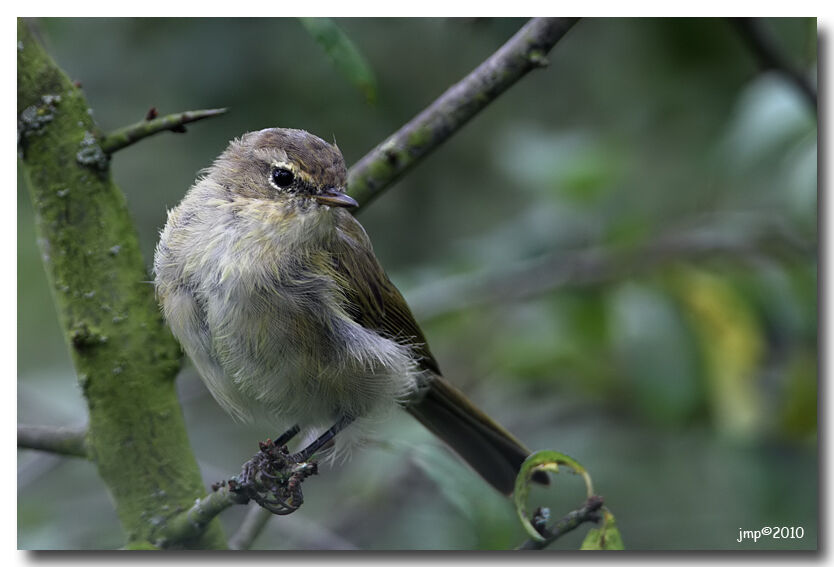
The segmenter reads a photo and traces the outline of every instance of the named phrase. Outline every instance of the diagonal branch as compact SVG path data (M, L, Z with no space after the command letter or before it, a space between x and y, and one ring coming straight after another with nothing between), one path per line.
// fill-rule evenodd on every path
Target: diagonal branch
M304 502L301 486L305 479L317 473L318 467L315 461L300 461L288 452L286 445L269 440L260 444L260 451L243 465L241 472L238 476L215 484L211 493L199 499L187 510L177 513L166 520L158 523L152 542L157 546L166 547L191 540L200 535L213 518L232 505L246 505L252 500L272 514L287 515L295 512ZM253 515L247 528L252 534L242 533L235 545L250 544L267 521Z
M372 150L350 169L348 177L349 192L362 206L366 205L407 171L461 128L474 116L531 70L547 65L546 55L576 22L577 18L533 18L496 52L462 80L451 87L417 116Z
M453 86L414 119L373 150L351 169L348 182L351 192L365 204L400 177L404 172L447 139L483 108L529 71L547 64L545 56L575 23L577 19L554 19L541 18L531 20L499 50L459 83ZM198 501L191 509L172 518L164 528L163 540L181 541L188 538L206 522L230 505L248 502L225 486L219 490ZM249 547L268 519L262 510L252 510L235 538L233 547L244 548Z
M255 506L250 506L238 530L229 538L228 542L230 549L239 550L248 550L266 526L273 514L267 510L257 505Z
M173 114L148 120L143 120L105 135L99 144L101 149L104 153L109 154L124 148L152 135L166 130L179 133L185 132L185 124L220 115L227 112L227 108L196 110Z
M773 39L759 24L754 18L734 18L730 20L743 40L758 60L761 67L767 70L775 70L786 76L802 93L808 100L812 107L816 110L817 106L817 92L808 79L788 61L779 50Z
M503 267L500 272L485 272L454 276L411 290L408 294L410 306L423 322L449 313L500 302L505 303L534 297L560 289L600 285L675 262L727 258L755 265L767 258L789 262L814 255L816 251L813 246L782 233L776 228L764 227L758 234L740 236L724 235L703 229L667 235L628 251L615 251L602 247L593 247L583 250L553 253L532 260L522 261Z
M17 444L18 448L38 450L68 456L88 458L89 456L86 441L87 427L59 427L28 425L18 425Z
M294 517L292 522L281 523L281 535L286 537L302 549L309 550L357 550L357 546L332 530L301 517ZM269 520L273 515L267 510L258 506L251 506L237 532L229 538L229 548L239 550L248 550L266 526Z
M601 496L594 495L589 497L583 506L576 510L570 512L561 519L551 528L544 528L542 534L544 541L537 541L530 538L516 549L523 550L542 550L567 533L575 529L584 522L596 522L600 520L599 512L603 505L603 500Z
M184 542L196 539L203 534L210 522L226 509L232 505L245 503L248 499L237 494L226 485L198 500L187 510L176 515L160 525L160 530L153 535L152 542L156 547L165 548L180 545Z

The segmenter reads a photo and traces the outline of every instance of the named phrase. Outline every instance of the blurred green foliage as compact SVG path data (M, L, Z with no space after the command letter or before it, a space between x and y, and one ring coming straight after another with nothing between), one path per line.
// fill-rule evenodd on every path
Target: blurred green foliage
M372 70L364 57L349 38L331 18L303 18L299 20L311 36L322 48L330 58L335 68L339 71L362 92L367 102L374 103L377 95L376 88L376 80Z
M383 264L411 304L446 375L535 450L549 448L572 456L587 467L630 549L811 549L817 547L817 118L800 93L777 72L763 72L729 23L719 19L582 20L549 55L550 67L528 75L360 216ZM360 19L334 20L376 77L376 105L369 106L296 19L49 19L39 21L47 48L70 77L81 81L100 126L107 131L138 120L154 105L161 113L229 106L229 115L190 126L186 135L163 134L117 153L112 166L136 222L148 264L166 212L234 135L269 126L300 127L337 142L350 165L487 57L524 22L504 19ZM293 516L272 520L255 547L288 549L350 545L374 549L512 548L526 538L510 503L495 493L419 426L400 414L380 427L379 441L308 483L306 505ZM19 421L29 423L83 423L86 413L58 327L36 244L29 198L18 182L18 335ZM114 513L92 465L23 451L19 452L18 541L21 548L109 548L122 542ZM272 430L234 424L209 397L189 366L178 380L191 438L207 484L233 474ZM759 21L790 61L815 81L817 24L812 18ZM529 506L547 505L555 518L582 504L581 479L561 479L551 489L533 489ZM543 291L522 293L544 278L543 272L519 270L500 293L490 295L487 283L514 268L536 265L566 270ZM804 539L736 542L738 530L766 526L803 526ZM579 549L587 530L582 528L553 544L554 549ZM466 308L458 286L462 278L485 299ZM222 516L229 532L245 511L235 508Z

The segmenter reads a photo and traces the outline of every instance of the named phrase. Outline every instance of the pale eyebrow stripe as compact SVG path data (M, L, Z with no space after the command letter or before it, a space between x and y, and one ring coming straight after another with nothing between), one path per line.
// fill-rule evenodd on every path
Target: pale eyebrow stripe
M304 184L314 188L319 186L314 181L313 177L294 163L287 161L272 161L272 167L283 168L287 169L293 172Z

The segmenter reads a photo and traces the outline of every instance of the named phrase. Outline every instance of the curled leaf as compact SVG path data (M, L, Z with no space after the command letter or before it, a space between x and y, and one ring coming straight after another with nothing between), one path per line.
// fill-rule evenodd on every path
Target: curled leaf
M546 540L531 520L526 508L530 483L533 476L538 471L558 473L560 465L566 467L569 471L582 476L585 482L587 491L587 497L593 496L593 488L591 479L585 468L572 458L555 451L546 450L533 453L523 463L516 479L513 498L517 514L528 535L534 540L541 542ZM535 523L541 525L540 520Z

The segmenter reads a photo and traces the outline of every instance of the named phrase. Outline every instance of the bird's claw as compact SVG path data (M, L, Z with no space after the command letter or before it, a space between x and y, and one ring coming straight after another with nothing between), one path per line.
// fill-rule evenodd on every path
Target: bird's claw
M244 499L253 500L272 513L278 515L287 515L297 510L303 503L303 494L300 486L307 477L317 474L318 468L317 462L300 460L297 454L290 454L285 444L277 445L271 440L259 443L260 451L244 464L240 475L226 482L230 490Z

